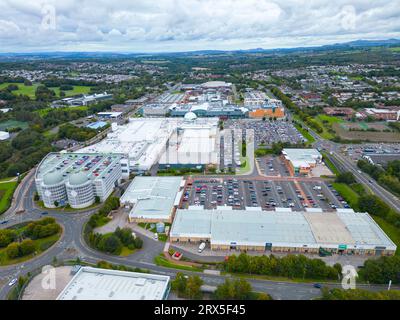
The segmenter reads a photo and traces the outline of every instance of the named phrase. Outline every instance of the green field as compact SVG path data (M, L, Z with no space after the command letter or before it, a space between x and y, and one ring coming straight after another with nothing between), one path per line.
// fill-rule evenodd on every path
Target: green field
M352 187L342 183L333 183L333 186L339 193L349 204L355 211L358 211L358 203L359 195ZM396 245L399 249L400 245L400 228L398 228L389 223L382 218L372 215L371 216L374 220ZM400 250L397 250L395 254L400 256ZM390 211L389 214L397 214L392 211Z
M346 201L355 211L358 211L358 201L359 195L349 186L343 183L332 183L333 186Z
M22 83L4 83L0 84L0 90L1 90L7 87L8 85L13 84L17 85L19 89L12 92L17 95L21 94L29 96L31 98L35 98L35 94L37 87L41 84L39 83L33 83L32 86L27 86ZM73 86L73 90L64 91L66 96L72 96L80 94L86 94L90 92L91 87L87 86ZM60 97L60 88L58 87L52 87L48 89L53 90L56 94L57 97Z
M319 115L313 119L322 126L323 129L323 132L319 134L322 138L327 139L333 139L334 137L335 136L331 133L329 131L326 124L324 124L324 122L328 122L328 125L332 126L335 123L341 123L345 121L341 119L336 117L324 115Z
M66 96L72 96L80 94L88 94L90 91L91 87L87 86L73 86L73 90L64 91ZM48 88L56 92L57 97L61 96L60 95L60 88L58 87L52 87Z
M4 130L9 129L19 127L22 129L24 129L28 128L29 124L27 122L23 122L14 120L6 120L8 121L0 122L0 130L2 131L6 131Z
M11 84L17 85L19 89L11 92L17 95L21 95L19 94L30 96L28 97L33 98L35 97L35 93L37 88L40 84L36 83L33 83L32 86L27 86L22 83L4 83L0 84L0 90L1 90L7 87Z
M9 207L10 206L14 191L17 185L17 181L13 182L0 183L0 214L4 213Z
M71 110L80 111L84 111L88 110L88 107L86 106L75 106L77 107L73 107L57 108L57 111L58 110L73 111ZM37 111L34 112L36 112L42 117L46 115L47 115L47 113L53 110L56 110L53 108L44 108L46 109L41 109Z

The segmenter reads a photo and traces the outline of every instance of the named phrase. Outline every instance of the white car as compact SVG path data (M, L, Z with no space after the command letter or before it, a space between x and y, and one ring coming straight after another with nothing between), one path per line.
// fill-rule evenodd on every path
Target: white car
M156 232L154 235L154 240L158 240L158 234Z
M11 280L8 285L11 286L13 286L18 280L19 279L15 278Z

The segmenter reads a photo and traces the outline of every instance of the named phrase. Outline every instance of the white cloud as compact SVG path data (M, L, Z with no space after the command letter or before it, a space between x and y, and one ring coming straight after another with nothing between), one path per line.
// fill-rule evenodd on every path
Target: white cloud
M29 0L0 0L0 51L67 50L86 50L93 47L99 50L148 51L214 49L242 49L256 47L264 48L313 45L358 39L400 37L400 0L336 0L155 0L80 0ZM56 7L56 30L41 30L40 26L43 19L42 10L44 5Z

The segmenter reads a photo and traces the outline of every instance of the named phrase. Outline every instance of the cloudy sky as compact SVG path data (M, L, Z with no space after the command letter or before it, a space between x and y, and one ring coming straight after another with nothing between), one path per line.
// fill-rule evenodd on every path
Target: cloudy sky
M227 49L276 48L321 45L360 39L377 39L400 38L400 0L213 0L11 0L0 0L0 52L67 51L113 51L140 52L183 51L207 49Z

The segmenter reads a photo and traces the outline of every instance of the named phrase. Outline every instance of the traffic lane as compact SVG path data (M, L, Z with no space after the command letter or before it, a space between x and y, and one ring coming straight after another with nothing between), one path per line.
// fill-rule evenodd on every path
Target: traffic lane
M326 200L322 200L326 198L325 197L322 193L322 187L319 184L315 183L308 183L304 182L302 183L303 189L307 190L307 195L311 196L312 200L314 204L313 207L315 207L320 208L325 210L330 209L330 207ZM314 190L314 188L321 188L321 189Z
M296 188L293 182L282 182L282 184L287 192L288 198L292 200L290 202L294 204L293 210L300 211L304 210L303 209L303 207L299 198L298 197L297 193L295 192Z

